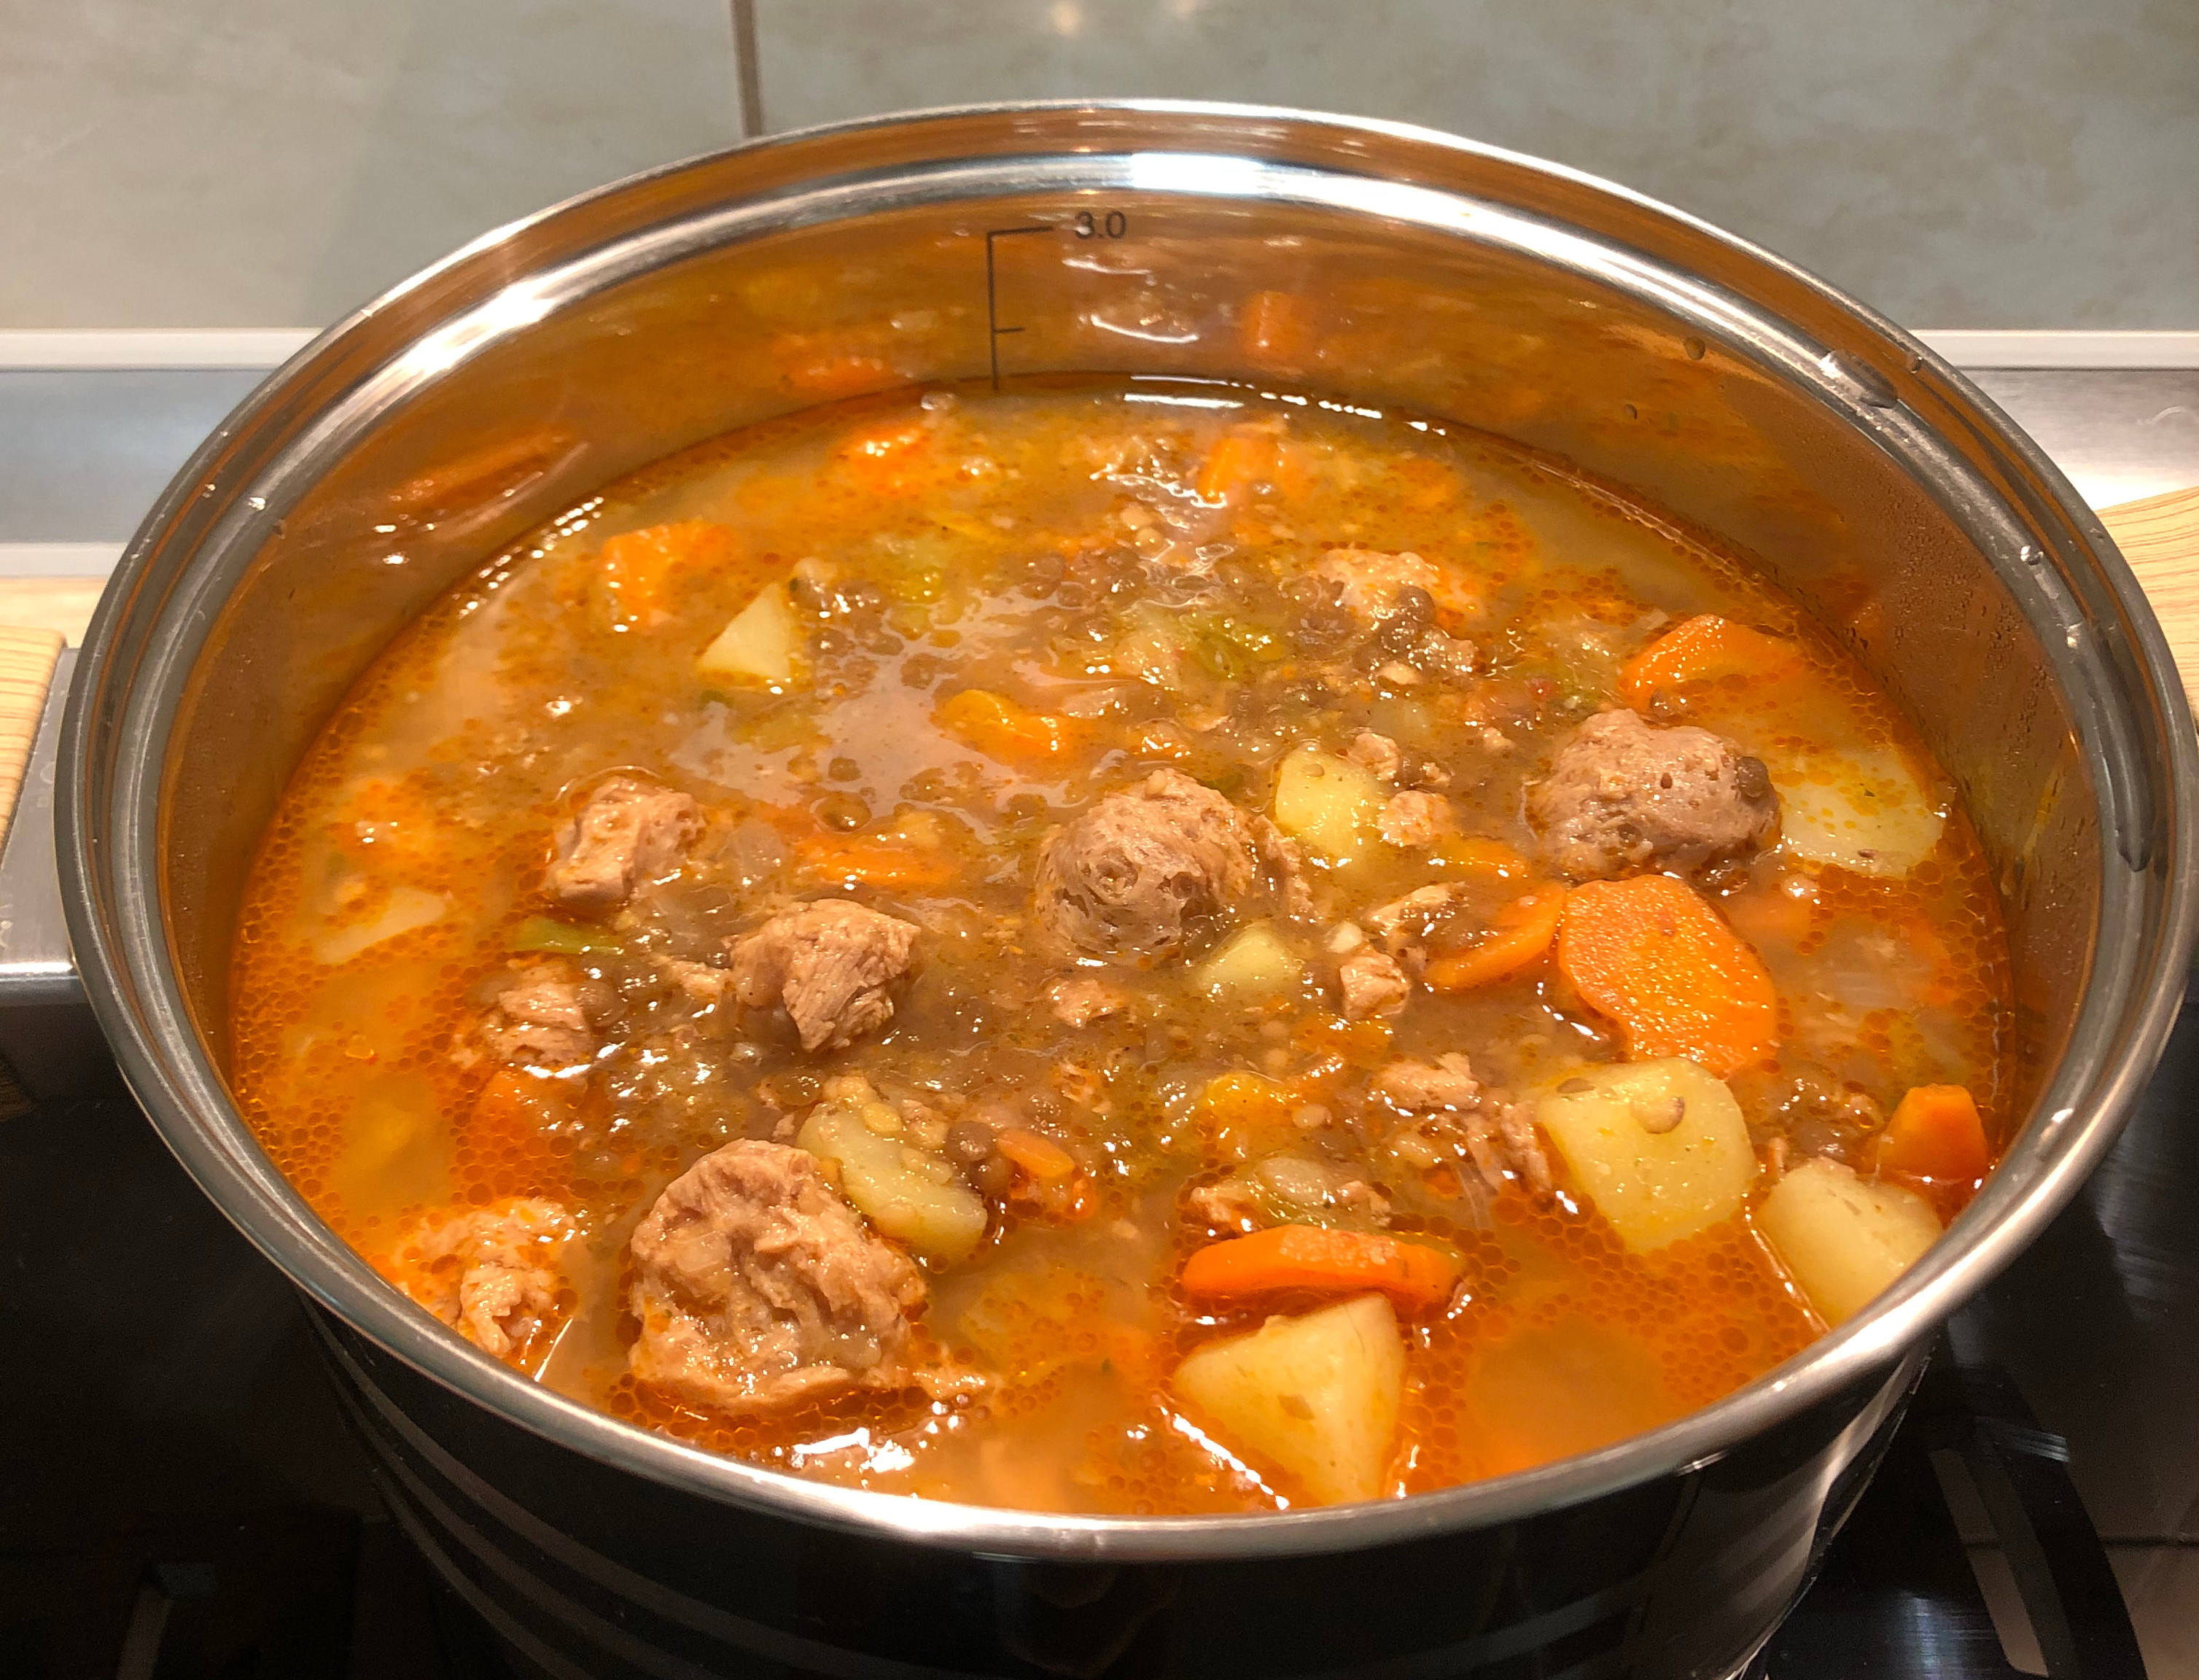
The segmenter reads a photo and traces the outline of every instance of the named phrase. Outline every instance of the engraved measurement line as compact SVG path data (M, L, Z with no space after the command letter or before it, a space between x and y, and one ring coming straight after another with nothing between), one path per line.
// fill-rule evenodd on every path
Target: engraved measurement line
M1051 225L1030 225L985 231L985 271L991 388L997 394L1000 387L1000 340L1002 335L1023 332L1024 328L1018 325L1003 326L1000 324L998 309L995 241L1004 237L1055 231Z

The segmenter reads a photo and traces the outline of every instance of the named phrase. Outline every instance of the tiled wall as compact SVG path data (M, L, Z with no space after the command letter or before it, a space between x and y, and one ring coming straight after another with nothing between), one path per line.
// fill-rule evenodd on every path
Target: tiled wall
M0 326L318 326L487 229L604 180L737 138L727 0L0 0Z
M1706 216L1815 268L1913 325L2199 328L2199 0L754 0L755 55L749 67L770 128L903 107L1004 97L1137 93L1290 102L1430 123L1602 172ZM321 323L479 230L588 184L738 137L742 122L732 0L0 0L0 325L304 325Z

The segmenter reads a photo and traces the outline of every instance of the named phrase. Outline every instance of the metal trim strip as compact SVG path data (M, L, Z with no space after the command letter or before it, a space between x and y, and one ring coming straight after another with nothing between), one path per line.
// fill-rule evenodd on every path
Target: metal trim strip
M0 329L0 371L182 369L273 370L313 340L318 330L307 328L137 329ZM1919 329L1914 335L1952 365L1964 369L2199 369L2199 330Z

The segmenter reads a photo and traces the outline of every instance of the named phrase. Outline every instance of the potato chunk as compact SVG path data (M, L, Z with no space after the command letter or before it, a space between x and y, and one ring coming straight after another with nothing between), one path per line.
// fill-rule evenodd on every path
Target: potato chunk
M944 1157L920 1147L904 1135L900 1117L890 1106L873 1098L826 1100L813 1111L796 1140L802 1149L837 1167L842 1193L878 1229L934 1263L947 1264L966 1257L983 1237L988 1219L983 1201Z
M1782 842L1787 850L1805 860L1872 877L1896 878L1906 876L1936 848L1945 819L1899 752L1884 747L1858 746L1844 750L1827 750L1774 755L1767 759L1782 806Z
M1377 1498L1381 1491L1401 1409L1405 1352L1391 1307L1381 1295L1369 1294L1298 1317L1271 1317L1258 1331L1203 1345L1181 1362L1172 1385L1226 1448L1286 1473L1314 1502L1335 1503Z
M1941 1234L1938 1219L1924 1198L1897 1185L1865 1181L1844 1164L1812 1158L1787 1172L1757 1209L1756 1225L1828 1324L1837 1325L1860 1310L1907 1269Z
M767 584L732 618L697 660L697 673L706 681L731 681L785 684L792 680L799 633L784 580Z
M1737 1212L1759 1170L1741 1111L1726 1085L1692 1061L1671 1058L1584 1070L1543 1095L1537 1117L1556 1144L1578 1183L1630 1249L1646 1252L1699 1232Z
M380 911L362 921L322 935L315 940L313 948L317 960L325 966L342 965L372 947L440 920L452 906L449 897L400 884L391 888Z
M1286 989L1296 984L1304 973L1304 963L1269 924L1263 922L1245 928L1198 965L1194 978L1202 990L1225 1000L1250 1000Z
M1274 821L1289 835L1304 842L1332 862L1346 865L1362 855L1379 837L1377 824L1388 793L1380 782L1362 766L1309 747L1300 747L1287 756L1278 771L1273 804Z

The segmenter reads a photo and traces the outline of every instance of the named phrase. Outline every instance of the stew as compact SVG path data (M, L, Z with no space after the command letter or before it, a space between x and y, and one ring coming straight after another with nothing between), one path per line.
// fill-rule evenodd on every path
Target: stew
M271 1155L341 1234L453 1332L543 1383L650 1428L791 1473L975 1503L1106 1514L1250 1511L1411 1494L1537 1464L1665 1423L1770 1370L1893 1281L1977 1188L2005 1122L2006 950L1988 875L1951 785L1864 672L1745 564L1636 499L1466 429L1298 395L1143 380L915 392L816 410L714 440L637 475L541 528L423 615L369 669L299 767L258 854L236 945L233 1064L239 1096Z

